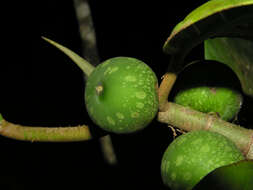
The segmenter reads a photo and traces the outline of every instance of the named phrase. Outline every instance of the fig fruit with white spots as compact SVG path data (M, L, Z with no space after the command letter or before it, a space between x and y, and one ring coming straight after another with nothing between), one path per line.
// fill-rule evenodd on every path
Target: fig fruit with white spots
M175 97L174 99L175 103L192 108L201 112L208 113L218 113L221 119L228 121L229 121L236 117L236 116L240 110L243 100L242 95L237 91L233 89L225 87L219 87L197 86L190 88L181 90Z
M226 65L222 63L215 61L201 60L203 61L197 61L193 63L188 64L179 74L173 90L170 96L171 100L178 104L191 108L204 113L217 113L217 116L226 121L231 121L237 118L237 116L240 111L243 101L243 96L241 93L241 85L240 81L232 69Z
M161 166L161 172L163 183L173 190L190 190L204 177L209 173L215 169L219 167L234 163L244 159L243 155L233 142L224 136L218 133L201 130L197 131L192 131L184 134L175 139L168 147L163 156Z
M104 130L115 133L131 133L142 129L148 125L153 120L157 113L158 109L158 97L157 90L158 86L157 77L150 67L143 62L137 59L128 57L116 57L107 60L96 67L90 75L86 83L85 94L85 103L89 115L94 122Z

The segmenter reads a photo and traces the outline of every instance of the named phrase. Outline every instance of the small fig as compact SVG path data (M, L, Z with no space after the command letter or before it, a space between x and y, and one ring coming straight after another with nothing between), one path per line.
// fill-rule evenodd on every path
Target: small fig
M188 65L180 72L177 80L174 87L175 90L171 93L172 101L178 104L192 108L201 112L208 113L216 113L220 118L224 120L229 121L236 117L240 110L243 101L243 97L239 91L240 89L240 82L235 73L226 65L219 62L204 60L206 61L198 61Z
M234 118L238 113L241 107L242 101L243 99L240 93L230 88L220 87L214 87L201 86L197 87L194 87L180 91L175 97L174 99L175 103L192 108L201 112L208 113L218 113L219 117L224 120L228 121Z
M243 155L233 142L232 142L222 135L217 133L201 130L186 133L180 136L173 141L168 147L163 156L161 166L161 171L162 179L165 185L169 186L173 190L189 190L193 188L202 178L215 169L219 167L234 163L244 159Z
M155 74L148 65L141 61L134 58L124 57L116 57L105 61L96 67L89 77L86 83L85 94L85 103L89 115L94 122L103 129L110 132L119 133L129 133L137 131L144 128L146 126L153 120L158 110L158 99L157 88L158 82Z

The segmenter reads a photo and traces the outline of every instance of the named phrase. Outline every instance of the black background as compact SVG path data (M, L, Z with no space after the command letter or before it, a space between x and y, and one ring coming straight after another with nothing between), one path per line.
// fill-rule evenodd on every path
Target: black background
M39 0L37 1L13 2L1 7L6 10L3 17L2 30L7 33L1 39L7 43L2 43L4 61L1 64L1 112L6 120L25 125L46 126L65 126L81 124L92 124L85 109L83 97L84 89L84 82L82 73L77 66L62 53L41 39L42 35L61 43L76 52L81 54L81 44L78 25L72 1L61 1ZM112 135L113 142L119 163L116 167L108 166L104 161L101 153L98 138L88 142L60 143L34 143L11 140L0 136L0 161L1 175L0 179L1 189L60 189L64 188L77 189L112 188L118 189L141 188L166 189L162 183L160 175L160 163L164 151L172 139L172 133L166 125L153 121L144 131L129 135ZM195 0L181 1L142 1L92 0L90 4L97 37L99 56L102 61L112 57L121 56L130 56L143 60L155 71L159 80L166 70L170 57L162 52L163 44L175 25L180 21L192 10L204 2ZM192 60L202 58L201 47L194 50L189 59Z

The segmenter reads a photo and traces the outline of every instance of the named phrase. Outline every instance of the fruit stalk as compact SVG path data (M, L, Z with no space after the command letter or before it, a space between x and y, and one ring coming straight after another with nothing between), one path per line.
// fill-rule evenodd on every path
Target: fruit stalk
M247 129L237 125L225 121L215 116L203 113L186 107L171 102L167 102L167 110L163 112L158 112L158 121L160 122L169 124L186 131L201 130L207 130L219 133L227 137L235 143L236 145L248 159L253 159L253 130Z
M166 106L168 102L168 95L169 95L172 88L176 80L177 76L175 73L167 72L169 73L164 74L162 78L163 79L160 85L158 93L159 103L159 109L160 111L164 111L166 110Z
M12 123L5 120L1 120L0 131L0 135L1 135L12 139L35 142L33 141L46 142L66 142L81 141L85 141L91 139L92 137L90 132L88 126L84 125L82 125L74 127L59 127L55 128L43 127L32 127L15 124Z

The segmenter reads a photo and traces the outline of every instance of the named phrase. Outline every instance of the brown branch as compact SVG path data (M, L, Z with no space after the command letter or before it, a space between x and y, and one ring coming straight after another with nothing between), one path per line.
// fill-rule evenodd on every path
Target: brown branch
M215 116L203 113L183 106L173 103L169 102L167 103L168 109L164 112L158 112L158 121L163 123L167 123L185 131L202 130L207 130L219 133L225 136L234 142L237 146L244 154L248 159L253 159L253 130L244 128L240 126L225 121Z
M82 125L75 127L55 127L51 128L47 127L41 127L23 126L9 122L5 120L2 120L0 126L0 135L10 138L18 140L35 142L33 141L44 142L67 142L80 141L84 141L92 139L88 126L84 125Z

